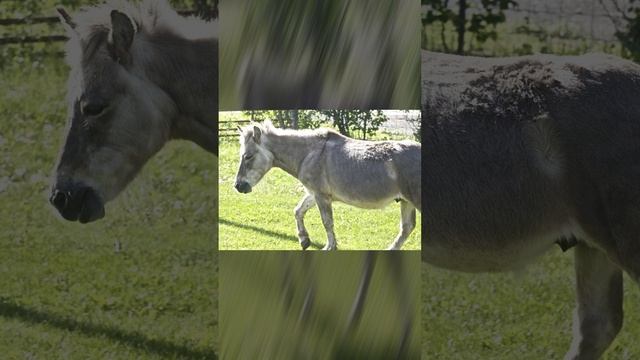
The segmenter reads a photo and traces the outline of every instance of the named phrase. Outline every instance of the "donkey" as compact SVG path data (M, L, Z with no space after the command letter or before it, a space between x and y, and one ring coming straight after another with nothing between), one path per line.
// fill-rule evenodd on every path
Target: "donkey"
M640 65L611 56L595 54L574 57L540 56L494 59L456 56L422 52L422 90L423 141L428 149L422 156L425 208L422 244L422 260L433 265L466 272L507 271L522 267L558 243L564 250L574 246L577 295L572 343L566 359L594 359L602 356L621 328L623 319L622 300L622 272L626 271L637 283L640 276Z
M183 18L173 11L166 1L146 1L136 6L122 2L87 8L72 18L62 7L57 9L69 38L66 58L71 70L68 82L69 117L66 140L57 163L50 201L65 219L85 223L101 219L105 214L104 205L118 195L135 176L147 161L170 139L186 139L217 155L217 78L217 56L218 52L217 25L192 18Z
M332 201L339 201L361 208L382 208L394 200L401 202L401 215L400 232L388 249L399 250L415 227L416 209L421 211L420 144L412 141L364 141L351 139L329 129L307 130L287 130L274 128L269 121L262 124L250 125L240 129L240 163L234 186L240 193L248 193L272 167L278 167L298 179L305 186L306 194L294 209L300 245L304 251L311 243L304 222L304 214L316 203L329 240L323 250L337 250L337 245L333 228Z

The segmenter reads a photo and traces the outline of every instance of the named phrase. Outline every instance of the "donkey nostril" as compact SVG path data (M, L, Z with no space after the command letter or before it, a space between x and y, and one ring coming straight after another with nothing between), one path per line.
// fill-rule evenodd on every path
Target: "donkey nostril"
M64 192L57 190L55 190L50 199L50 201L56 208L61 209L62 209L66 208L68 201L69 196Z
M249 183L243 181L241 182L237 182L235 185L236 190L241 193L247 193L251 191L251 187L249 184Z

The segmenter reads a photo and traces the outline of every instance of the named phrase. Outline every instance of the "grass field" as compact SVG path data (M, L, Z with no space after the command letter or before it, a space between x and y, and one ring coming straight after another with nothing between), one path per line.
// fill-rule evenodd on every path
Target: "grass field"
M250 194L239 194L233 187L239 159L239 144L237 138L223 138L220 144L219 189L220 200L219 215L220 232L219 245L221 250L300 250L293 210L304 194L304 189L298 180L279 169L271 169ZM339 250L382 250L389 246L397 234L400 220L400 206L396 202L381 210L368 210L356 208L340 203L333 203L334 227ZM312 243L309 249L321 249L326 243L326 235L318 210L315 206L306 213L305 221ZM420 250L420 213L417 213L417 227L404 245L402 250Z
M57 57L16 57L6 58L0 71L0 173L0 352L2 358L55 359L111 358L115 359L198 358L217 358L217 269L215 220L217 175L215 157L188 143L172 143L148 164L141 174L115 202L107 206L105 219L92 224L84 225L62 221L47 202L50 176L63 138L66 114L65 89L67 69ZM116 253L113 245L118 240L123 248Z
M574 288L573 251L563 252L558 248L527 268L523 273L489 274L466 274L438 269L428 265L422 265L422 297L423 301L422 316L423 327L422 336L422 359L431 359L561 359L569 348L571 337L572 314L575 301ZM640 359L640 345L637 340L640 333L640 289L630 278L625 277L624 305L625 317L623 328L604 359Z

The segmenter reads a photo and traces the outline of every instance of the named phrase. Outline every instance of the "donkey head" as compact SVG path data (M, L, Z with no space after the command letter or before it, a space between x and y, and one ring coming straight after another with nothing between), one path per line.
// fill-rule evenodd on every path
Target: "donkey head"
M157 152L169 138L171 123L176 111L175 105L169 96L147 78L143 65L145 34L137 31L137 24L126 14L117 10L104 9L103 14L83 14L86 22L95 22L88 24L74 21L61 7L58 12L70 38L67 48L67 57L71 70L68 86L68 98L69 112L66 139L57 163L50 201L65 219L85 223L97 220L104 216L104 204L113 199L124 189L151 156Z
M264 128L258 125L248 126L244 128L238 128L241 134L240 139L240 163L234 186L236 190L242 193L249 193L252 189L273 166L273 155L265 146L265 138L264 134L269 125L268 123Z

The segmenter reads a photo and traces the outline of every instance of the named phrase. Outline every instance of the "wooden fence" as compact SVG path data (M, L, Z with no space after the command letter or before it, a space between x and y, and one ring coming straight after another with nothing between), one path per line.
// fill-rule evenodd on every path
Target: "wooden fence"
M17 35L1 37L0 40L0 45L15 44L44 43L67 41L68 37L63 34L51 34L49 35ZM58 24L60 21L57 16L44 16L34 15L21 18L16 18L0 19L0 26L29 26L43 24ZM177 10L178 14L185 16L199 15L202 12L195 10ZM215 14L213 18L217 17L217 8L211 12Z
M246 120L230 120L220 121L218 125L218 137L235 137L239 136L238 128L236 127L241 126L248 124L252 122L252 121L248 119Z

